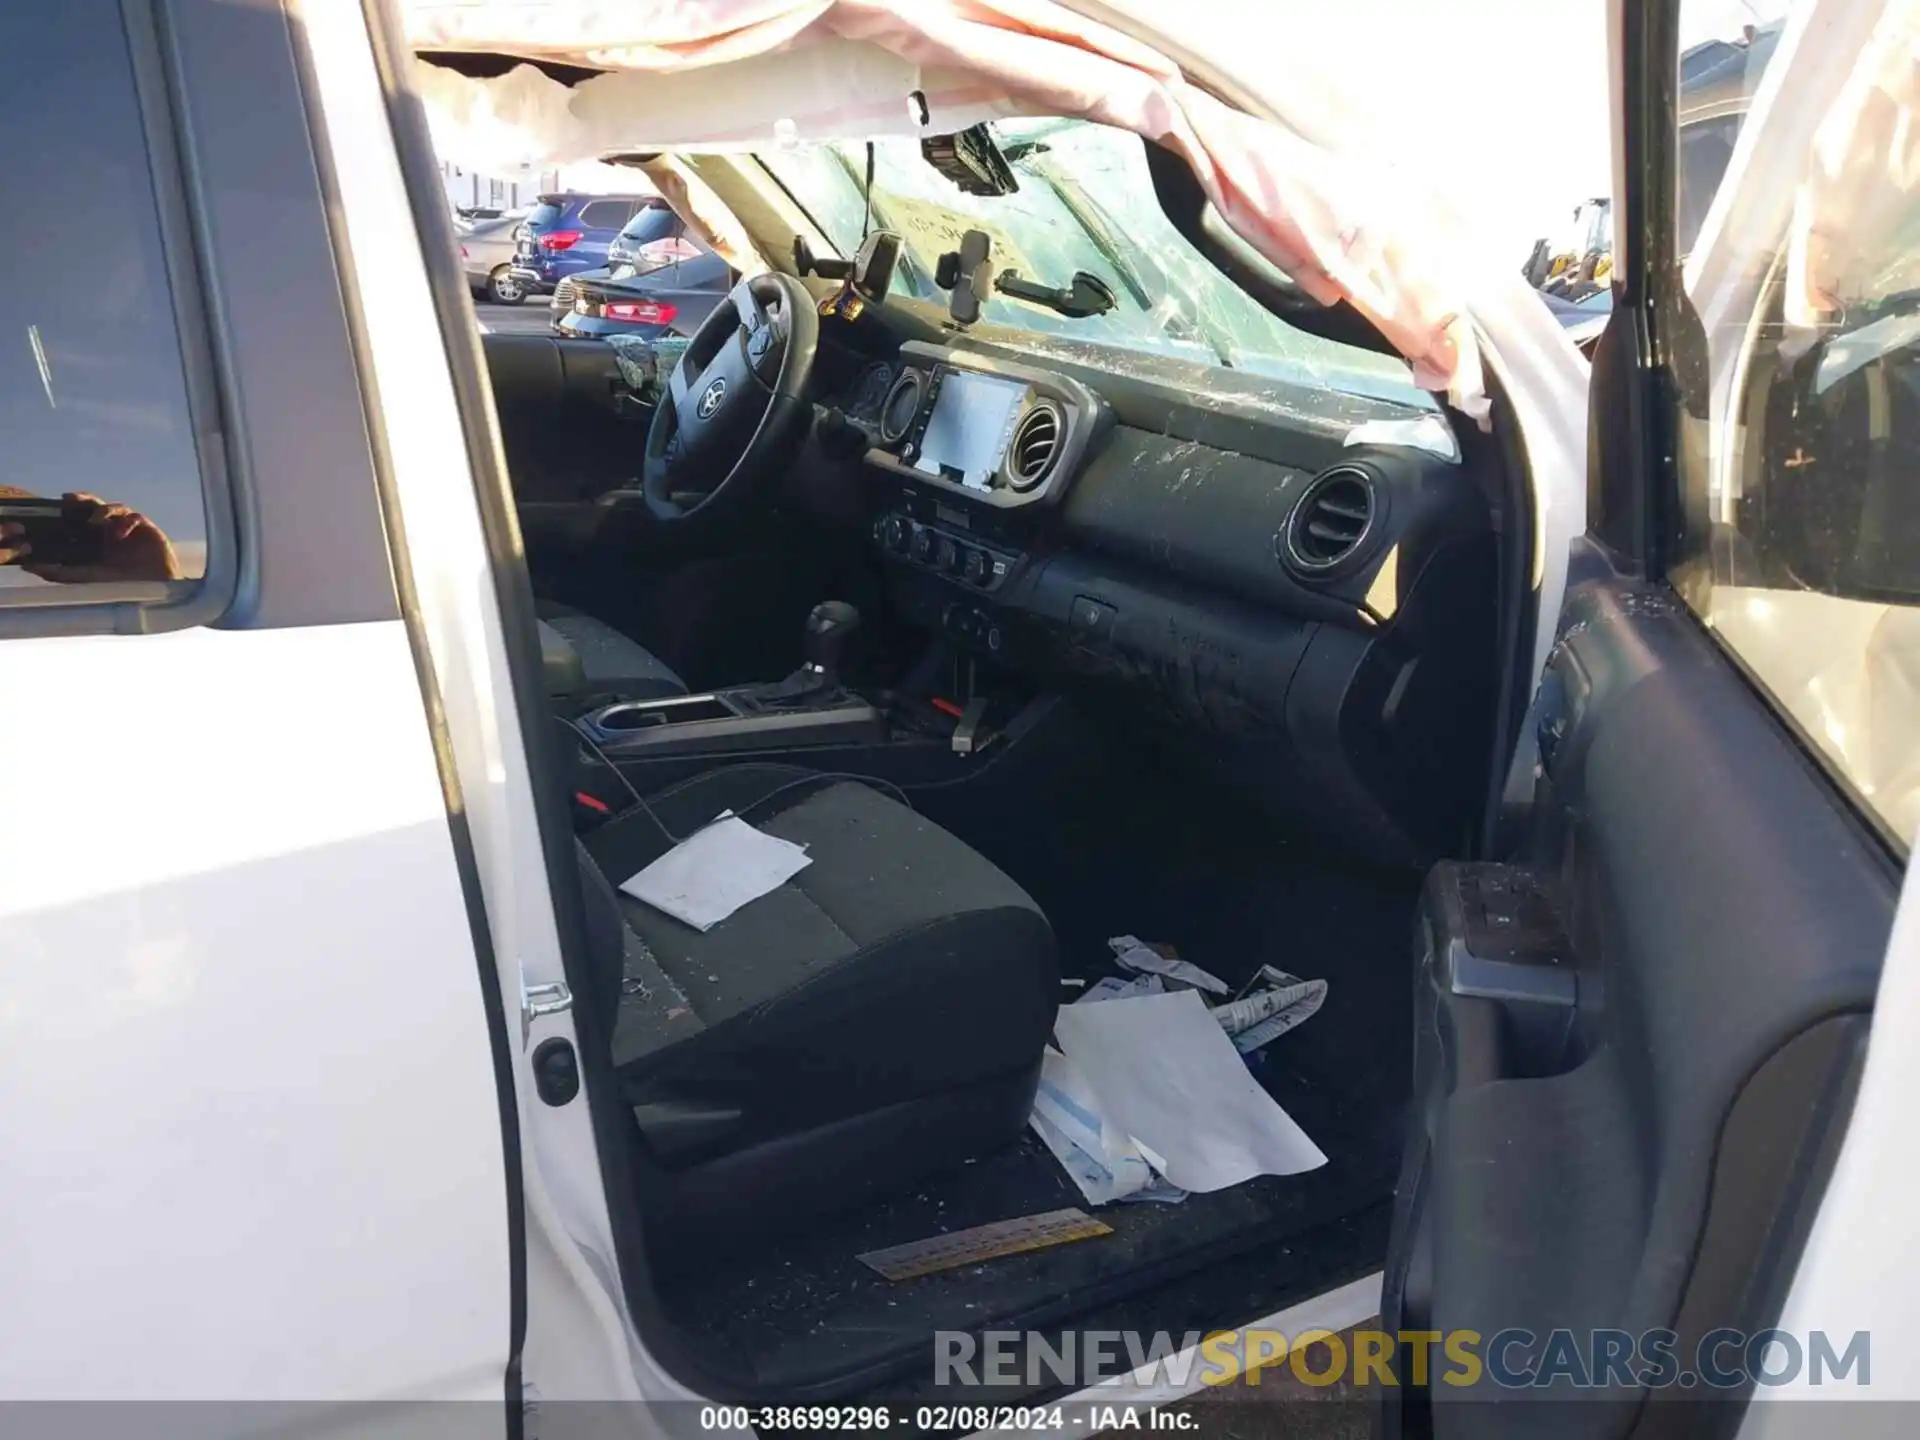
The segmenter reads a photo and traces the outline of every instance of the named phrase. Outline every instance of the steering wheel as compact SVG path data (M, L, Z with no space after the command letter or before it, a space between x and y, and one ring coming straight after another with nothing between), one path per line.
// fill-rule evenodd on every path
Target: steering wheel
M812 410L806 395L818 348L820 320L811 295L797 279L781 273L765 273L741 281L701 324L669 374L666 389L652 415L642 464L642 491L647 508L656 521L679 524L711 520L737 506L791 451Z

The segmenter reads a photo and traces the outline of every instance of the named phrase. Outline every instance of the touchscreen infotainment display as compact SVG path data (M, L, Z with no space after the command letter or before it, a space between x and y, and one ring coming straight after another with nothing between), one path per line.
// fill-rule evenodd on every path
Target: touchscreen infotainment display
M930 474L957 471L962 485L984 491L1003 459L1017 413L1029 387L1023 383L955 369L946 371L926 427L914 468Z

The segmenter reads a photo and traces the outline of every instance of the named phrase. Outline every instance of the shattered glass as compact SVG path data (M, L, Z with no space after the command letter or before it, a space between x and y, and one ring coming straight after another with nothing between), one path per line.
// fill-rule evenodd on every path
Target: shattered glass
M921 158L917 142L900 137L875 141L871 225L898 231L906 242L906 260L895 273L893 293L944 306L947 296L932 281L939 253L954 248L965 228L984 228L994 240L992 267L1052 287L1064 287L1082 269L1107 282L1119 304L1105 315L1065 317L1041 305L996 294L984 306L985 321L1021 331L1032 349L1097 344L1280 380L1299 386L1437 411L1436 399L1414 385L1404 360L1331 341L1289 326L1239 289L1180 236L1158 203L1139 136L1080 120L996 122L993 131L1021 183L1018 192L1003 196L968 196ZM864 144L827 142L786 144L758 156L843 254L853 254L869 221L862 190L868 154ZM1234 409L1254 399L1251 386L1234 396Z

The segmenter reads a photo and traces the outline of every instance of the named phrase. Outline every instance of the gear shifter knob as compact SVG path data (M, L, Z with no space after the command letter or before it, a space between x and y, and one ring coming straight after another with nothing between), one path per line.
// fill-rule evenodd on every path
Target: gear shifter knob
M840 601L825 601L815 606L807 617L803 639L803 651L807 665L821 675L827 685L837 685L850 640L860 625L860 614L853 605Z

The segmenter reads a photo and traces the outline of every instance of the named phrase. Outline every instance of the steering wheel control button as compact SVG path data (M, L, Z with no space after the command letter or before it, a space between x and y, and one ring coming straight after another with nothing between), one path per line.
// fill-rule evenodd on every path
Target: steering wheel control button
M1115 612L1113 607L1090 597L1080 596L1073 601L1069 616L1069 630L1073 640L1103 642L1110 638Z

